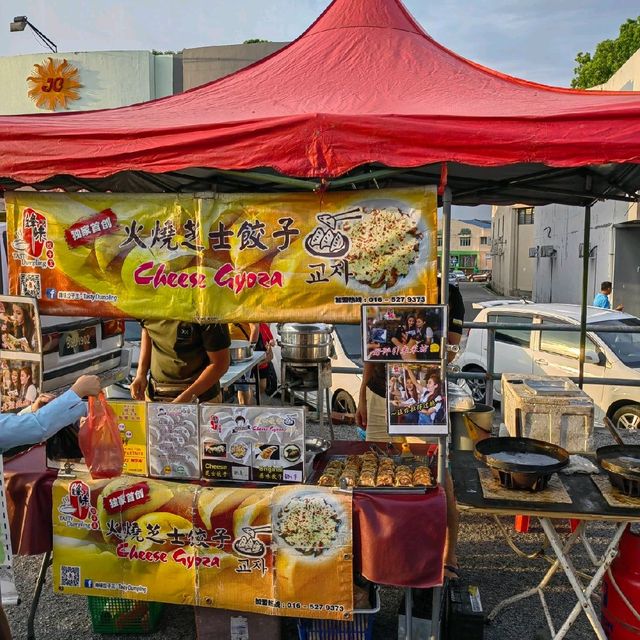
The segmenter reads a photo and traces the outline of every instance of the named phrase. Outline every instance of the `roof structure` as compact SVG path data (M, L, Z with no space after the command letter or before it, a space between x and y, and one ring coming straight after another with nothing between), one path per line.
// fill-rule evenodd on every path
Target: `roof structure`
M146 103L102 111L0 117L0 186L127 191L277 190L412 185L439 182L445 162L454 204L550 203L585 204L598 198L635 199L640 183L640 92L575 91L541 85L503 75L459 56L434 41L413 18L399 0L337 0L294 42L272 55L229 76L181 94Z
M490 229L492 225L491 220L484 220L475 218L473 219L458 219L457 221L462 224L468 224L486 229Z

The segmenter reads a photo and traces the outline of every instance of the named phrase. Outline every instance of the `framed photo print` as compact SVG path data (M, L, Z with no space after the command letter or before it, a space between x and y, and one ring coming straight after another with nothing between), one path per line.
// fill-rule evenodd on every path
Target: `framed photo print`
M446 335L447 319L446 307L441 305L362 305L363 361L390 362L426 362L441 363L444 357L444 340Z
M386 364L387 386L388 429L390 435L414 435L426 437L448 434L446 383L441 364L415 363L404 362Z

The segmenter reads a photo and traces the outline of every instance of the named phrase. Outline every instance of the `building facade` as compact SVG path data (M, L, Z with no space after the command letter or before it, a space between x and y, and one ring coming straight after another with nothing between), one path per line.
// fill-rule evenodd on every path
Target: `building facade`
M173 55L157 55L147 51L109 51L105 52L70 53L42 53L0 58L0 84L3 88L0 104L0 114L7 115L52 112L45 106L39 106L29 95L30 90L37 89L37 97L47 97L55 95L55 82L59 73L73 73L73 78L80 86L74 89L77 98L70 97L64 106L57 104L55 111L79 111L114 108L160 98L174 93ZM48 67L55 72L49 78Z
M452 219L450 235L450 268L456 270L461 270L469 274L492 269L490 250L491 246L491 222L475 219L462 220ZM440 257L442 249L442 232L441 227L442 219L439 217L437 238L438 248L438 257Z
M529 256L530 250L533 246L535 220L538 210L523 204L513 206L493 206L492 211L491 234L492 276L492 287L498 294L513 296L531 298L533 287L534 263Z
M58 111L79 111L115 108L157 99L181 92L228 75L269 55L282 48L288 43L261 42L248 44L215 46L187 49L175 54L144 51L125 51L42 53L0 58L0 85L4 89L0 98L0 115L12 115ZM74 81L72 91L57 92L56 81L62 82L63 76ZM64 104L59 99L50 110L51 100L58 93L66 93Z
M587 294L590 304L599 289L602 281L613 281L613 300L615 305L622 304L627 312L640 316L640 253L637 249L640 238L640 220L638 214L638 203L605 201L596 203L591 210L588 283ZM549 205L535 208L534 238L531 244L534 266L533 299L537 302L554 302L581 303L582 293L584 208L556 205ZM640 49L621 68L607 83L592 90L640 90Z

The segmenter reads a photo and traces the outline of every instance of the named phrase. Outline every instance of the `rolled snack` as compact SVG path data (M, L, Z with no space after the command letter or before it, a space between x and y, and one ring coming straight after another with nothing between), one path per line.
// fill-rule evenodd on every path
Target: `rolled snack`
M335 460L330 460L326 466L325 470L332 469L337 469L341 471L343 469L344 465L343 461L333 459Z
M362 472L359 477L358 482L358 486L367 487L375 487L375 474L366 472Z
M349 472L343 472L339 478L339 483L345 482L346 486L351 487L355 486L357 482L358 474Z
M319 477L317 484L323 486L337 486L338 482L337 481L337 476L324 474Z
M379 472L376 477L376 481L375 483L376 487L390 487L394 485L394 478L392 473L386 472Z
M414 470L413 479L413 484L417 486L429 486L433 484L432 476L430 471L428 467L418 467Z
M359 469L361 466L362 462L359 456L357 455L351 455L346 458L345 466L355 466Z
M401 486L405 487L412 486L413 482L413 478L411 475L403 474L397 474L395 478L395 486Z
M396 473L407 473L411 474L413 473L412 468L407 465L398 465L396 468Z

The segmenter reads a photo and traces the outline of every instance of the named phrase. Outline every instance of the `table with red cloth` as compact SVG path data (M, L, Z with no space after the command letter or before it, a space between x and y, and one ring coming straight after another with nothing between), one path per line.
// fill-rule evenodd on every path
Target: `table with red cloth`
M446 519L446 501L443 489L439 487L424 493L400 495L354 491L353 500L354 551L357 570L366 578L376 583L406 587L430 587L442 584L442 574ZM41 554L52 550L52 485L57 473L46 468L45 448L41 444L5 462L5 480L12 545L15 554L23 555ZM370 443L343 441L336 441L328 451L316 460L319 465L329 456L360 453L368 449ZM427 445L411 445L416 454L427 453Z
M18 455L4 461L4 474L8 515L10 526L12 548L15 555L35 555L45 553L52 550L52 486L57 476L57 471L46 468L45 445L37 445Z

